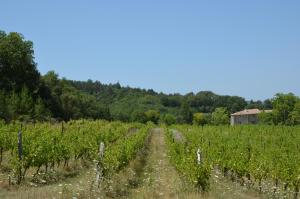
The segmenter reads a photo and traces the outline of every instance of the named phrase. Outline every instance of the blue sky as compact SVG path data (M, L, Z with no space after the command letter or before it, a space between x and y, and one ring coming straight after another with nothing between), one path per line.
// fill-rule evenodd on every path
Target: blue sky
M204 1L152 0L122 1L112 0L106 1L96 0L66 1L53 0L49 1L29 0L24 1L8 0L0 0L0 29L9 32L13 31L22 33L25 38L34 42L35 59L42 74L54 69L59 75L69 79L82 80L92 79L107 83L121 82L120 85L144 88L151 88L159 92L173 93L178 92L184 94L188 92L197 92L203 90L210 90L219 94L237 95L250 99L263 99L272 97L276 92L292 92L300 96L300 1L258 0L247 1L235 0L218 1L214 0Z

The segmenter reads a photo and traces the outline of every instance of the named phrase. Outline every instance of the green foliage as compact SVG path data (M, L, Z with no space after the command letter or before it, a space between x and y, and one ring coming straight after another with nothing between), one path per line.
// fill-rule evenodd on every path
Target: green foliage
M98 118L105 119L110 119L110 112L108 107L100 102L93 96L79 91L72 86L68 81L59 79L57 74L51 71L44 76L43 76L42 80L44 84L49 90L49 94L50 98L47 100L51 111L56 118L61 118L65 120L85 118L89 118L98 119Z
M173 115L168 113L162 116L162 121L167 125L171 125L176 123L176 117Z
M42 98L38 98L37 102L34 105L34 114L33 118L36 120L41 121L46 121L50 119L51 117L51 112L45 107L44 102L40 99Z
M145 112L145 115L146 121L150 121L156 124L157 124L160 118L160 113L156 110L149 110Z
M6 125L0 121L0 149L10 155L6 158L10 159L11 168L16 172L20 167L22 170L21 177L19 172L13 173L18 177L24 178L26 171L30 168L36 168L38 172L41 166L50 166L51 164L53 169L62 162L66 163L71 160L76 161L79 159L91 160L98 159L98 151L100 142L104 142L105 146L105 152L104 159L102 163L105 168L105 175L110 175L112 171L117 171L128 164L129 160L135 157L136 152L144 146L145 139L148 134L149 129L153 127L152 125L144 125L132 123L128 124L118 122L96 121L79 120L66 123L59 123L51 125L48 123L40 123L24 125L22 129L23 137L23 155L22 160L18 160L17 145L17 133L21 127L20 123L11 123ZM137 129L136 133L132 133L131 129Z
M0 118L6 119L7 121L8 114L9 116L7 105L7 99L5 94L1 89L0 91Z
M264 124L271 125L273 124L273 114L271 111L270 113L266 112L261 112L258 116L259 122L260 124Z
M192 110L191 112L190 107L187 101L184 101L182 104L180 109L179 122L184 123L191 123L192 121Z
M8 115L6 116L13 120L25 120L25 121L30 119L33 113L34 103L34 102L27 88L25 86L21 91L20 93L13 92L8 96L7 97L8 101L7 99Z
M276 96L272 99L273 111L273 119L275 124L289 124L290 122L291 113L294 109L295 105L299 100L299 98L293 94L292 93L284 94L279 93L279 94L274 95ZM297 114L295 111L293 114Z
M246 108L247 109L253 109L268 110L272 109L272 105L271 100L268 99L264 101L257 100L259 101L256 101L250 100L247 105Z
M202 91L194 95L193 93L191 94L186 95L187 98L192 109L193 108L197 110L195 112L209 113L213 112L216 108L221 107L226 107L231 113L239 111L243 109L247 106L247 102L243 98L235 96L223 96L217 95L210 91Z
M142 123L146 123L147 121L145 120L147 120L145 115L143 111L139 110L135 110L131 115L131 120L129 121L134 121Z
M202 176L206 176L205 168L217 168L223 172L224 176L230 174L237 177L240 182L247 178L252 183L264 181L268 183L273 181L275 185L278 180L292 190L299 190L300 185L299 180L300 171L299 168L300 156L299 149L300 134L298 133L300 129L299 126L292 127L288 126L265 126L261 125L243 126L207 126L201 127L185 125L177 125L171 127L182 133L187 141L187 145L172 142L172 134L168 132L171 159L177 168L187 176L197 182L197 177ZM200 175L195 170L195 164L191 163L196 160L195 152L198 147L201 151L201 165L208 165L201 169ZM189 153L191 153L191 160L189 160ZM208 179L204 177L200 179Z
M211 170L211 165L207 162L201 162L201 164L198 164L196 158L196 154L198 147L197 145L187 145L183 142L174 141L174 135L171 130L167 130L167 142L169 149L169 153L170 159L172 163L179 172L192 184L198 189L205 192L209 190L210 185L209 181ZM176 132L179 133L181 132Z
M137 152L144 147L145 140L151 127L153 127L152 125L148 125L138 131L139 132L121 139L120 139L116 142L105 152L103 163L104 167L104 174L107 176L113 175L115 171L118 171L127 165L132 158L134 158Z
M228 113L226 109L227 108L221 107L220 108L216 108L214 112L212 114L212 119L211 117L212 123L212 124L216 125L220 125L229 124L229 118Z
M19 92L23 87L27 87L32 95L34 93L38 90L40 75L36 68L36 64L34 63L33 46L33 42L24 40L22 35L14 32L7 34L1 31L0 42L0 88L6 91L15 91Z
M100 101L110 106L110 108L112 119L126 121L134 121L145 122L145 119L143 115L147 110L158 110L162 115L167 114L171 114L175 116L178 122L185 123L192 123L192 119L193 113L199 112L210 113L220 106L225 107L232 112L238 111L244 109L247 103L243 98L234 96L220 96L208 91L200 92L196 94L191 93L185 96L177 94L166 95L162 93L157 93L152 90L148 90L133 88L118 86L115 84L111 84L107 85L103 84L98 81L93 81L89 80L87 81L69 81L73 86L79 90L93 95ZM209 121L209 114L207 118Z
M32 42L24 40L23 35L16 33L11 33L7 34L1 30L0 35L0 88L2 89L0 93L0 101L1 105L0 112L0 118L7 120L42 120L49 119L51 116L60 119L66 120L83 118L104 119L111 119L110 112L107 104L102 103L94 96L82 92L72 86L70 82L64 79L59 79L58 75L53 71L51 71L41 78L39 73L36 69L36 65L34 62L33 46Z
M289 124L295 125L299 125L300 123L300 100L299 100L295 103L293 111L290 112L289 117Z
M193 116L193 124L198 125L203 125L207 123L206 119L203 113L195 113Z

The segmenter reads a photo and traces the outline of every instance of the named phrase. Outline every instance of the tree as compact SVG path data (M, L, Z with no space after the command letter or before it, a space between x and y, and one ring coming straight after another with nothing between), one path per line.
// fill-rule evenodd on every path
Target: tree
M62 101L61 96L63 92L63 86L59 78L58 74L53 71L48 71L41 79L41 84L42 88L40 90L42 99L44 100L46 105L50 110L54 118L63 118L64 116L64 111L62 105Z
M151 121L156 124L158 123L160 117L160 113L156 110L149 110L145 112L146 121Z
M270 99L266 99L263 103L264 109L266 110L274 108L272 107L272 103Z
M171 125L176 123L176 117L173 115L168 113L164 115L162 119L163 122L167 125Z
M195 113L193 116L193 124L198 125L202 125L202 126L207 123L205 116L203 113Z
M300 123L300 100L298 100L294 106L294 107L293 111L289 114L289 121L288 123L292 125L299 125Z
M259 100L257 101L250 100L250 101L246 107L246 109L256 109L254 108L260 109L264 109L264 105L262 101Z
M262 124L272 125L273 123L273 114L272 112L268 113L270 112L264 112L264 111L258 114L259 123Z
M145 115L144 111L140 110L136 110L132 112L131 117L131 121L133 122L137 122L146 123L147 121L147 119Z
M9 119L18 120L30 120L33 114L34 104L34 102L27 88L25 86L19 93L13 92L9 95L6 97L8 97L7 104L8 110L7 112Z
M289 117L290 113L294 110L295 105L299 99L299 98L292 93L285 94L279 93L275 95L275 96L272 100L273 109L274 123L277 124L289 124Z
M35 65L34 58L33 43L30 41L26 41L22 35L14 32L8 34L8 35L1 31L0 36L0 87L6 91L21 91L23 87L27 87L31 95L36 93L38 91L39 81L40 75L36 68L36 63Z
M5 91L1 91L0 89L0 119L4 119L6 120L8 119L8 115L7 102L6 96L4 92Z
M34 105L34 119L40 121L45 121L49 119L50 117L51 119L51 113L45 106L42 100L40 99L42 98L38 98L37 102Z
M180 107L181 101L182 96L180 95L176 95L176 94L174 95L162 95L161 100L162 105L166 106L167 107Z
M212 124L217 125L222 125L229 124L229 118L228 113L226 108L222 107L218 108L216 108L214 112L212 114Z
M180 122L183 123L191 123L192 121L192 113L190 109L190 107L187 101L186 100L184 101L183 102L181 106L180 113Z

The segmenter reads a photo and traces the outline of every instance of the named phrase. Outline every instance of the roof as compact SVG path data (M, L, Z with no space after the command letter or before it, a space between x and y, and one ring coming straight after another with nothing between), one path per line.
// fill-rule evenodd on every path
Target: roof
M271 110L267 110L251 109L245 109L245 110L231 114L231 116L247 115L255 115L260 113L263 112L269 113L273 111Z

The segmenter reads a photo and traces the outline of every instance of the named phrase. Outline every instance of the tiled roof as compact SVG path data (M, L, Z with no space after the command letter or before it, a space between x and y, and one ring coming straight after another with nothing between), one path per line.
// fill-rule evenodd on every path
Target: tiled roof
M254 115L258 114L262 112L266 112L267 113L272 112L272 110L264 110L262 111L258 109L245 109L245 110L231 114L232 116L245 115Z

